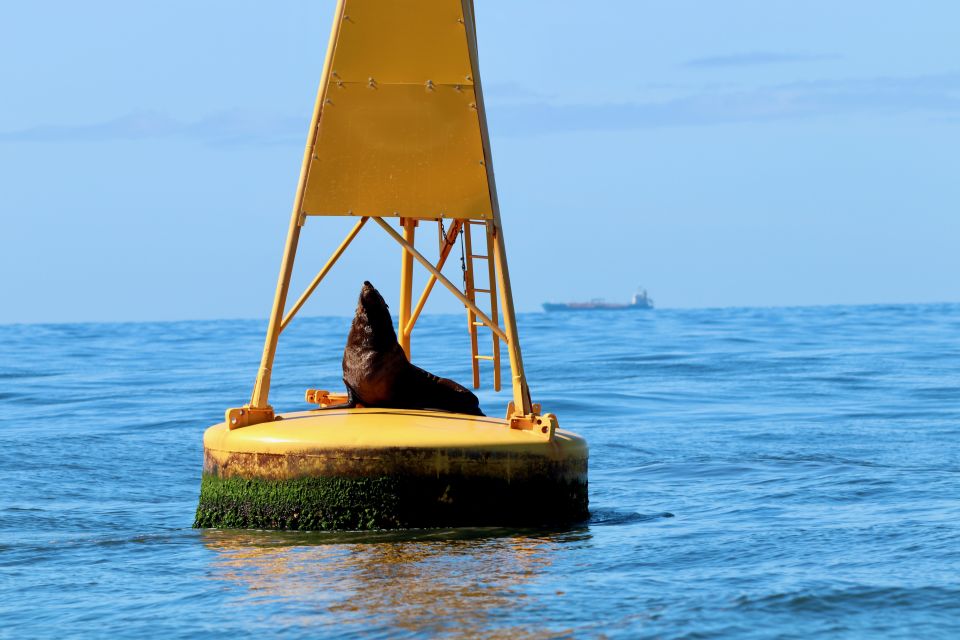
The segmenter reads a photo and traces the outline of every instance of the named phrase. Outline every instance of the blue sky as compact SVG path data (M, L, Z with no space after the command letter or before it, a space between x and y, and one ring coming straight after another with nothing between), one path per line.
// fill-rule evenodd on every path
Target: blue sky
M696 2L477 0L481 61L516 301L520 310L535 310L543 300L627 299L638 283L647 286L660 307L959 301L960 173L960 5L952 2ZM319 2L51 2L0 5L0 235L0 322L265 317L270 305L312 103L322 66L334 2ZM309 314L349 314L361 280L371 279L395 302L399 251L371 227L303 312ZM301 288L339 240L343 223L310 220L304 232L294 289ZM427 310L454 313L461 306L440 290Z

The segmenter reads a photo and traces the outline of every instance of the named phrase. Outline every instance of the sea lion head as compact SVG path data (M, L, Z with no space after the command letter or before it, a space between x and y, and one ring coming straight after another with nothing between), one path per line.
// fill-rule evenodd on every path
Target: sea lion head
M364 281L359 297L352 329L363 333L366 340L377 345L397 345L397 338L387 303L377 289L368 281Z

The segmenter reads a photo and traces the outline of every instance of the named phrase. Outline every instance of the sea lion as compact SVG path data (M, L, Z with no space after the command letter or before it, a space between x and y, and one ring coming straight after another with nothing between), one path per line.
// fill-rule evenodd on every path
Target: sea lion
M348 393L348 402L343 407L357 406L414 409L432 409L474 415L482 415L476 395L456 382L430 373L410 363L399 343L386 302L370 281L365 281L361 290L356 311L347 340L342 363L344 383Z

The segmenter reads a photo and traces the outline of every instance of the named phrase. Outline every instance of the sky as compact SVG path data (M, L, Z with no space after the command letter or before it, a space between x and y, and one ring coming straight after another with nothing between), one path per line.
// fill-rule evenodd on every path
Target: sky
M661 307L762 306L960 301L960 152L960 3L945 2L739 0L712 2L476 0L481 69L516 307L534 312L542 302L602 298L625 301L641 283ZM230 1L139 3L99 0L83 3L37 0L0 6L0 323L265 318L270 309L305 140L335 4L332 0ZM350 315L362 280L371 279L395 305L399 281L399 248L373 227L365 230L302 312L308 315ZM304 229L292 293L296 296L337 245L349 221L312 219ZM459 313L463 306L439 289L426 311Z

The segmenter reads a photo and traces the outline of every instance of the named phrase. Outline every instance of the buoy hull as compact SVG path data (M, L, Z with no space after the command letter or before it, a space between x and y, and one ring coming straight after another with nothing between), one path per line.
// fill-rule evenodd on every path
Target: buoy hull
M315 530L376 529L459 526L533 526L578 522L588 517L588 448L583 438L561 430L549 441L537 434L509 429L503 420L424 411L353 409L287 414L278 421L230 431L224 423L208 428L204 438L204 469L195 527L214 527Z

